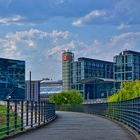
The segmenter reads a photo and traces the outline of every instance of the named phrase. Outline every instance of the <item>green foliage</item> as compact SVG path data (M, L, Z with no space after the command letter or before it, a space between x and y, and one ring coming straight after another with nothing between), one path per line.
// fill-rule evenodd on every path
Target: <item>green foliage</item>
M50 96L49 100L57 105L73 104L79 104L83 102L82 96L81 95L79 91L77 90L71 90L67 91L62 91L62 92L58 94L59 93L55 94L52 94L54 95Z
M7 109L6 105L0 105L0 138L6 136L6 119ZM14 120L15 122L14 118L14 114L15 115L13 110L9 110L9 119L10 117L9 121L10 133L11 134L15 131L16 132L20 130L21 122L20 116L18 114L17 119L17 127L15 130L14 125Z
M113 95L108 98L108 102L118 102L120 101L132 99L140 96L140 80L135 80L137 81L127 82L123 82L121 83L121 87L119 91Z

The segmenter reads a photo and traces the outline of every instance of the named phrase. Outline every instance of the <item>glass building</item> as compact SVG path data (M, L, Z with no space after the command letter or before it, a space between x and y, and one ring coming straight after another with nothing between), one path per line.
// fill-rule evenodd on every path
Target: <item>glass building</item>
M41 99L45 98L49 98L50 96L51 95L55 93L61 93L62 91L62 80L55 81L51 80L42 80L40 83L40 93Z
M116 90L120 89L120 85L122 81L132 81L138 79L140 79L140 52L130 51L131 50L127 50L120 53L120 54L115 56L114 59L114 74L115 84L115 88Z
M54 93L60 93L62 90L62 80L57 81L49 80L44 80L40 82L40 93L43 94L50 95Z
M74 55L72 52L68 51L64 51L62 55L62 67L63 85L63 90L67 90L72 89L80 90L81 94L83 95L84 99L90 99L105 98L111 94L114 87L113 72L113 62L111 62L99 60L87 58L84 57L78 58L78 61L74 61Z
M90 99L105 98L111 94L114 86L113 73L113 62L111 62L99 60L87 58L81 57L83 58L79 58L78 61L71 63L71 76L72 74L71 81L71 88L80 90L84 97L84 99Z
M67 90L71 89L71 75L72 77L71 69L71 65L74 59L74 54L69 50L65 50L62 55L62 74L63 86L63 90Z
M36 102L40 101L40 81L33 81L27 80L26 83L26 89L25 87L26 91L26 100L29 101L36 101Z
M25 99L25 61L15 60L0 58L0 100L3 100L8 99L10 100L17 99L21 100Z

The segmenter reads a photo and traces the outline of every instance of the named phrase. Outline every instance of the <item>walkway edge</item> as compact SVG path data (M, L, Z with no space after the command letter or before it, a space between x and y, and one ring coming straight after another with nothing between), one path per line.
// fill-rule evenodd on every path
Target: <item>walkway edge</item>
M26 129L23 131L16 133L12 135L7 136L2 138L0 138L0 140L7 140L11 138L13 138L17 136L21 135L27 132L33 131L39 128L43 127L47 125L55 120L56 120L57 116L57 115L53 116L52 118L48 119L46 123L40 124L39 126L35 126L31 128Z
M133 140L140 140L140 136L137 131L136 131L132 128L128 126L128 125L116 120L112 119L108 117L96 114L92 114L98 116L111 121L117 124L125 129L132 134L132 135L135 139Z

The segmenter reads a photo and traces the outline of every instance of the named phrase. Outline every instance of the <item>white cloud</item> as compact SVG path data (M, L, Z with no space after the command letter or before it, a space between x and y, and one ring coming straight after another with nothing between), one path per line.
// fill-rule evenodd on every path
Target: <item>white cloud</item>
M111 40L111 43L114 44L118 43L122 41L126 42L124 41L128 40L126 41L137 40L135 39L140 38L140 32L126 32L128 33L123 33L119 35L113 36Z
M117 25L117 29L120 30L127 28L131 27L130 26L126 24L122 23L118 26Z
M30 69L31 70L35 78L36 79L40 79L44 77L48 77L57 79L61 79L61 54L63 49L67 48L71 50L75 53L75 57L87 57L97 59L109 60L113 61L113 56L125 49L132 49L136 50L139 49L140 39L140 32L132 32L124 33L117 35L113 36L108 42L102 42L99 40L95 40L94 39L92 43L86 43L81 40L80 40L69 32L67 31L59 31L55 30L51 32L47 32L36 29L29 29L31 30L17 32L15 33L9 33L4 37L0 39L0 56L3 57L26 60L27 68L27 73Z
M72 24L75 26L80 26L88 23L88 24L94 21L94 19L101 17L104 17L106 14L106 12L102 10L103 11L98 10L94 10L92 11L86 15L82 17L81 16L78 20L77 18L75 21L74 20Z
M0 24L12 24L10 23L20 24L20 22L25 18L19 15L13 15L15 16L5 17L0 17Z
M60 31L54 30L51 32L47 32L36 29L29 29L31 30L17 32L13 33L7 33L4 37L0 39L0 47L1 45L0 52L0 56L3 57L9 58L26 60L27 64L27 71L32 70L37 76L34 77L39 77L40 75L40 79L46 75L52 76L58 73L56 69L58 68L58 63L60 66L61 62L59 58L58 60L58 55L60 55L62 51L64 46L62 46L62 44L66 44L70 39L71 37L69 32L67 31ZM56 79L60 79L60 77L61 76L57 75ZM43 69L38 69L42 67ZM44 70L45 69L46 69L45 73ZM40 74L38 73L40 70ZM61 67L60 70L61 72Z

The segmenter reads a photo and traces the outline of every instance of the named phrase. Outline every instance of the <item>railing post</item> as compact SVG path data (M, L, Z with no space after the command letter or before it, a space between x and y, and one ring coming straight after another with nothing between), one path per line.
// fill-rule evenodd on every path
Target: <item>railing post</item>
M46 114L46 102L44 100L44 115L45 123L47 121L46 116L47 112Z
M43 100L41 103L41 122L43 122Z
M44 103L43 109L44 107L44 124L46 121L46 105L44 100L43 105Z
M7 104L6 108L7 106L6 117L6 134L8 137L10 130L10 102L11 101L7 100Z
M15 104L14 113L14 128L16 131L17 127L17 101L15 101L14 106Z
M35 123L37 123L37 102L35 102Z
M31 129L33 126L33 101L31 101Z
M40 125L40 100L38 103L38 125Z
M29 112L28 114L29 110L29 101L26 101L26 126L30 125L29 124L29 116L28 118Z
M138 124L139 122L138 128L138 132L140 135L140 117L139 115ZM140 99L139 97L137 102L138 106L138 110L140 110Z
M24 123L23 118L24 111L23 106L23 101L21 101L21 131L23 131L23 125L24 127L23 121Z

